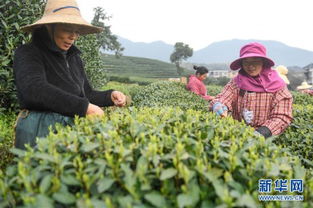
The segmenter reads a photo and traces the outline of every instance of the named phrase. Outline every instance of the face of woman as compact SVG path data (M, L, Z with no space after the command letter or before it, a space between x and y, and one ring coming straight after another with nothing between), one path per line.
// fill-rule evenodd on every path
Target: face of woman
M251 76L254 76L252 77L259 75L262 70L263 66L263 60L262 58L252 57L250 58L246 58L242 60L242 66L245 72Z
M202 81L206 79L207 78L207 74L209 73L206 73L202 75L200 74L197 75L198 79Z
M71 47L78 38L79 36L79 32L77 26L64 24L56 24L54 30L54 40L56 44L61 50L66 51Z

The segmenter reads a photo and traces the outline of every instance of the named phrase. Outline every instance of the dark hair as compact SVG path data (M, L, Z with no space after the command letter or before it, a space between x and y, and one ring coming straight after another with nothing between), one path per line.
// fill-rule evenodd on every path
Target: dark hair
M196 74L198 74L202 75L208 73L208 69L206 67L202 66L196 66L194 65L193 67L195 71L196 69Z

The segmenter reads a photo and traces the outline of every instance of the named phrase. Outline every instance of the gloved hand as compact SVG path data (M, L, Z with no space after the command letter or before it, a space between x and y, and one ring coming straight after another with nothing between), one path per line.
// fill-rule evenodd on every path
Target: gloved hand
M254 135L259 137L263 137L263 135L257 131L254 131Z
M246 123L248 124L252 123L254 116L254 115L253 111L250 111L246 109L244 109L242 113L243 115L243 117Z
M268 127L264 126L262 126L258 127L255 131L255 135L258 135L259 134L265 137L266 138L271 137L272 135L272 133Z
M227 116L227 114L228 108L226 106L219 102L216 102L213 106L212 108L213 112L214 112L218 115L223 117Z

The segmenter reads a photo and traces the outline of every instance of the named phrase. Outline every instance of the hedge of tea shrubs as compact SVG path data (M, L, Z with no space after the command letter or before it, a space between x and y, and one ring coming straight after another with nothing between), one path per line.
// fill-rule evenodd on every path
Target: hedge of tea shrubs
M220 119L207 111L207 103L198 96L186 90L183 84L168 82L158 82L145 87L131 86L126 94L133 95L133 107L121 109L107 109L104 118L84 119L76 119L76 125L71 128L58 127L58 134L50 134L47 138L38 140L38 148L24 151L14 149L12 152L16 155L15 161L0 173L0 207L135 207L139 208L152 207L313 207L313 173L310 163L312 159L311 151L312 147L310 138L312 118L312 106L294 105L295 122L279 137L266 140L262 137L255 137L251 128L230 118ZM304 195L304 202L258 202L258 180L264 178L275 179L304 179L304 193L293 193ZM220 91L220 87L209 87L213 96Z
M262 178L276 179L280 178L289 179L296 178L305 180L304 196L306 201L301 204L308 207L313 205L313 195L309 190L313 188L313 182L307 170L301 166L300 161L275 145L271 141L256 137L251 128L230 118L218 119L214 114L191 110L184 111L179 108L166 107L162 108L132 108L108 112L102 119L76 119L74 128L59 128L57 134L51 134L45 139L38 139L38 148L25 151L19 150L12 150L18 157L16 163L7 168L5 175L0 175L0 206L33 207L178 207L258 207L262 205L258 199L258 180ZM267 206L274 207L282 206L277 202L266 202ZM285 206L296 207L298 203L289 203Z
M276 139L274 143L280 144L284 147L289 149L290 152L300 157L305 165L313 168L313 110L313 103L311 104L305 105L293 104L293 117L294 117L293 121L283 134Z
M9 112L5 114L4 113L0 113L0 169L4 169L6 166L6 165L10 163L13 157L12 156L14 155L10 154L9 149L12 148L13 144L13 133L14 129L13 128L15 121L16 116L14 113L10 112Z
M191 109L198 110L207 111L208 107L208 102L203 99L199 96L186 90L184 84L176 82L163 81L159 82L156 82L149 85L138 90L136 94L133 98L133 105L139 107L162 107L166 106L179 107L184 110Z
M308 105L313 104L313 96L311 96L307 94L294 91L290 92L292 93L293 99L293 104L303 105L304 106Z

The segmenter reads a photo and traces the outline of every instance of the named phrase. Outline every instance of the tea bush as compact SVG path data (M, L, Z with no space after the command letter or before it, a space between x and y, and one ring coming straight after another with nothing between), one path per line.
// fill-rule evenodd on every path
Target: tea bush
M223 87L221 86L214 85L210 85L206 87L207 89L207 94L211 96L215 96L220 93L222 92Z
M179 107L184 110L190 109L206 111L208 110L208 102L203 99L199 96L191 92L186 90L185 85L181 83L165 81L159 81L161 82L156 82L149 85L138 90L137 94L133 98L133 104L138 107L144 107L142 106L151 107L161 107L166 106Z
M137 93L142 87L137 84L129 84L121 83L113 81L109 81L103 88L102 86L102 90L107 90L112 89L120 91L124 93L125 95L130 96L132 97L136 95Z
M313 126L313 103L304 105L293 104L293 113L294 119L290 126L286 130L284 133L275 140L275 143L280 144L284 147L288 148L293 154L297 155L301 158L305 165L309 166L313 169L313 130L312 132Z
M300 206L313 207L313 179L307 170L300 166L300 161L295 157L291 157L288 152L284 152L270 141L255 136L252 129L230 118L218 119L214 114L191 110L182 110L178 108L138 108L120 109L113 112L108 112L103 118L83 119L76 119L74 128L58 128L58 134L51 134L45 139L39 139L37 148L24 151L12 150L18 157L15 164L7 168L6 172L0 175L0 206L5 207L100 207L133 207L138 208L157 207L259 207L264 205L258 201L258 180L262 178L269 178L274 180L278 178L290 179L292 178L303 179L305 184L304 194L305 200ZM298 203L265 202L267 207L279 207L285 203L284 207L298 207Z
M291 91L293 98L293 104L305 105L312 104L313 104L313 96L311 96L307 94L302 93L294 91Z
M30 35L25 33L21 31L21 26L33 23L36 18L41 15L44 2L43 0L30 0L26 1L22 0L18 0L14 1L10 0L1 0L0 9L0 75L0 112L5 111L9 109L17 109L17 99L15 93L15 88L13 78L13 60L14 50L20 45L25 43L30 40Z
M4 169L12 160L14 155L10 154L9 149L13 147L13 128L15 121L16 117L15 113L9 112L5 114L0 114L0 169Z

